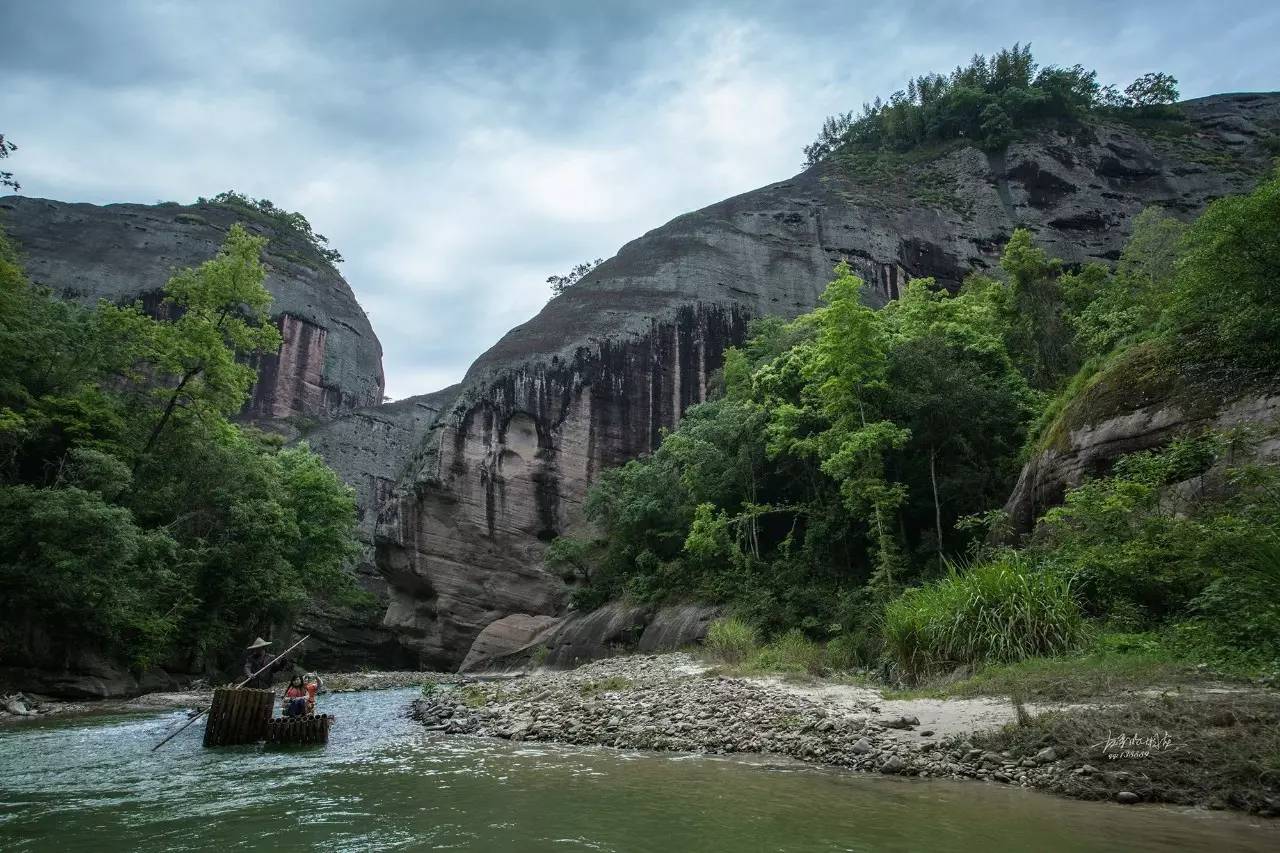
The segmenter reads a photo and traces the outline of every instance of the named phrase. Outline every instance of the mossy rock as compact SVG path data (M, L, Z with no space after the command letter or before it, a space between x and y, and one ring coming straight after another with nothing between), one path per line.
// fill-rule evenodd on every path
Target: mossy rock
M1166 341L1152 340L1136 344L1110 357L1103 363L1092 368L1086 366L1050 410L1057 409L1057 413L1041 431L1036 446L1037 451L1070 449L1070 434L1074 431L1154 406L1177 408L1190 420L1209 418L1230 398L1271 383L1262 374L1224 363L1185 361Z

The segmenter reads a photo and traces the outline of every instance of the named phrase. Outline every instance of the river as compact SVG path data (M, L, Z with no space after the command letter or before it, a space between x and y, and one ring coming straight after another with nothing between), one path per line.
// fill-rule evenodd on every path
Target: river
M328 746L285 750L252 747L203 750L199 723L154 754L149 747L186 718L181 712L38 722L0 728L0 851L298 850L657 851L1071 851L1280 850L1280 826L1238 815L1074 802L1004 786L890 778L822 771L784 762L737 760L500 742L428 733L402 716L415 691L395 690L323 696L325 709L340 716Z

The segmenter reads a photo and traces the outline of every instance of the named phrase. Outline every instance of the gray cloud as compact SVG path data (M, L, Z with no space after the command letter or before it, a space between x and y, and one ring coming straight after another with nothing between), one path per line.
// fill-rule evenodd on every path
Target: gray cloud
M975 53L1031 40L1042 63L1086 64L1117 83L1157 68L1179 76L1185 96L1276 87L1280 68L1272 43L1280 18L1270 4L1081 3L704 2L264 3L174 4L12 0L1 5L0 128L23 147L11 162L29 195L98 202L184 200L233 188L303 211L348 259L343 268L384 344L390 394L397 397L432 390L460 378L469 362L507 329L534 314L548 296L544 278L589 257L608 256L623 242L683 212L791 174L823 116L895 90L913 73L948 69Z

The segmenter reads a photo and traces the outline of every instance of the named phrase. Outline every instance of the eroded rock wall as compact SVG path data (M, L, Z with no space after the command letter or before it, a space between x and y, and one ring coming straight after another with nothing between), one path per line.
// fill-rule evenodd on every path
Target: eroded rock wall
M721 366L724 348L744 335L746 314L730 307L684 306L670 322L653 322L648 334L583 348L568 360L500 373L479 392L463 393L435 426L399 492L382 508L377 565L392 587L387 622L429 667L456 667L482 627L508 614L555 615L564 611L567 595L563 582L542 565L544 544L581 523L581 503L587 487L603 467L615 465L657 446L663 428L672 428L688 406L705 399L708 377Z
M363 551L354 568L358 584L375 599L369 608L353 609L314 601L296 625L298 633L312 633L316 640L308 646L308 661L322 667L368 666L393 669L416 666L416 654L403 648L396 632L383 623L389 600L388 582L375 566L373 540L378 507L389 497L430 426L437 420L443 406L452 400L457 389L455 385L437 392L364 409L316 425L301 436L355 491Z
M1088 479L1107 475L1123 455L1161 448L1179 436L1244 427L1254 432L1258 443L1249 451L1260 461L1280 460L1280 385L1273 384L1232 395L1212 407L1190 406L1176 399L1148 401L1130 407L1072 426L1058 445L1039 451L1025 465L1005 507L1014 535L1029 533L1046 510L1061 503L1066 492Z

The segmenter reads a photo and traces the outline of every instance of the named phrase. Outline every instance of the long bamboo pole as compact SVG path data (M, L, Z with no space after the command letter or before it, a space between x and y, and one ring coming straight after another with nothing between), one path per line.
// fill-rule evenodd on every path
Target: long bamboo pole
M236 689L242 688L260 674L270 669L274 664L308 639L309 635L305 636L274 658L270 662L237 685ZM205 707L179 728L152 747L152 751L156 751L162 746L184 730L209 711L210 707Z

